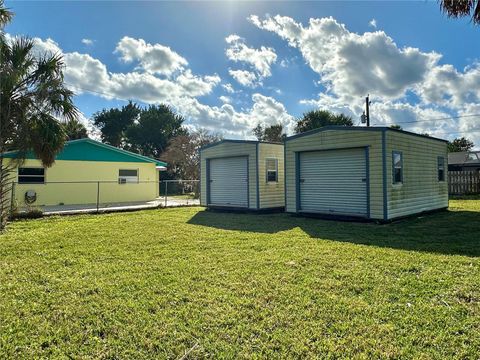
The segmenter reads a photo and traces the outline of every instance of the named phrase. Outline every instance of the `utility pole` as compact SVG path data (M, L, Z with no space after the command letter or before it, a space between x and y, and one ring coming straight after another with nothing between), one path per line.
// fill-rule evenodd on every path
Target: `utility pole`
M369 95L367 95L366 100L366 126L369 127L370 127L370 123L369 108L370 101L369 100Z
M366 106L365 110L361 116L361 123L364 124L366 123L366 127L370 127L370 120L369 107L370 103L369 98L369 93L366 98Z

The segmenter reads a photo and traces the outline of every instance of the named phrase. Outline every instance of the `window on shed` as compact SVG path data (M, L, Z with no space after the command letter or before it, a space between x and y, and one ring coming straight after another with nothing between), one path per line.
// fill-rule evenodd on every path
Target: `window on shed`
M266 159L266 181L269 182L278 182L278 160L276 159Z
M397 151L393 151L392 156L393 164L392 162L393 170L393 182L394 184L403 183L403 155L402 153Z
M34 167L20 167L18 170L18 183L21 184L43 184L45 181L45 170L44 168Z
M121 184L130 183L138 183L138 169L120 169L119 172L118 182Z
M439 156L437 160L438 179L438 181L445 181L445 158L441 156Z

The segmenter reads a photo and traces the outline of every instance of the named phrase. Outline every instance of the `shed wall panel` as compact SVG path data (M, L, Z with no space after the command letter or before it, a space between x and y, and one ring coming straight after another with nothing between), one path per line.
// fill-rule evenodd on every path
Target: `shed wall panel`
M440 141L406 134L392 131L387 131L386 135L387 176L388 214L389 219L410 215L416 213L448 207L447 144ZM393 184L392 151L398 151L402 152L403 158L403 184ZM438 181L437 160L440 155L445 158L445 181Z
M284 146L279 144L275 144L259 143L259 161L258 165L259 173L259 191L260 209L283 207L285 206L284 191L285 188L284 183ZM266 182L266 159L271 158L277 159L278 163L278 182Z

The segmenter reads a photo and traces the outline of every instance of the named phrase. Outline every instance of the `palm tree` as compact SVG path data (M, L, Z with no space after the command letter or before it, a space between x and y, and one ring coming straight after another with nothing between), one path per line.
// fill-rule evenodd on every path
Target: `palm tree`
M52 166L55 156L62 148L66 138L62 121L76 119L79 111L73 104L73 93L63 84L63 57L59 54L46 54L36 57L33 52L34 41L28 38L22 37L7 40L3 32L4 26L11 20L13 15L4 5L3 0L0 0L0 157L0 229L4 225L6 217L12 172L18 162L22 161L28 151L32 151L45 167ZM3 153L14 148L20 152L15 162L6 163L3 158Z
M64 124L64 130L66 134L67 140L74 140L78 139L87 138L88 136L88 132L85 126L79 121L75 119L69 121Z
M457 17L471 16L474 24L480 24L480 0L440 0L440 4L442 11L446 13L450 17L459 18Z

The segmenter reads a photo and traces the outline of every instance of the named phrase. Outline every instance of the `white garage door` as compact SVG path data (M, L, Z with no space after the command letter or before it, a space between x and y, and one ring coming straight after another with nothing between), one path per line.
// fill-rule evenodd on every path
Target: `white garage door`
M367 182L365 149L346 149L342 150L335 150L299 153L300 169L300 211L306 212L344 215L367 216Z
M209 205L230 206L239 207L248 207L248 172L247 168L248 164L247 157L230 157L226 158L211 159L209 167L210 171L209 177L210 183L210 201Z

